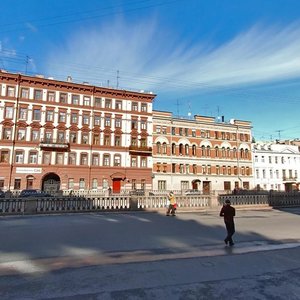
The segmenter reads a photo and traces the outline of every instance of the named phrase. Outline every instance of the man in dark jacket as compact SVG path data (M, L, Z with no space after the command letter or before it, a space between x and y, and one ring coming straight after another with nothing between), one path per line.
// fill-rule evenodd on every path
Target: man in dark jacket
M230 246L233 246L234 244L232 237L235 232L235 226L234 222L235 210L236 209L231 206L230 200L227 199L220 212L220 216L223 217L224 217L224 221L226 226L227 233L227 237L224 240L224 241L227 246L228 242Z

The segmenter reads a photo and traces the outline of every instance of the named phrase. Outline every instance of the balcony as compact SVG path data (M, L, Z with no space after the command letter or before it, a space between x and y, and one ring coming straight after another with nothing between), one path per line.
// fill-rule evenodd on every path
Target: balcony
M129 145L129 153L133 155L144 155L151 156L152 154L152 147L142 146L135 146L131 145L130 147Z
M295 177L291 176L283 176L283 181L286 182L297 182L297 177L293 176Z
M43 139L45 140L41 140L39 145L41 150L49 151L68 152L70 149L70 145L68 142L59 140L51 139Z

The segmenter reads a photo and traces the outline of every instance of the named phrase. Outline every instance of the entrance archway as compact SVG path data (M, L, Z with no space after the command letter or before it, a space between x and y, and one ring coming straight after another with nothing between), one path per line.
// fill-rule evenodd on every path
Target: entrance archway
M201 181L198 179L196 179L192 181L192 189L195 190L199 190Z
M60 182L61 184L60 177L55 173L49 173L45 175L42 180L42 190L48 192L54 192L59 191L60 187Z

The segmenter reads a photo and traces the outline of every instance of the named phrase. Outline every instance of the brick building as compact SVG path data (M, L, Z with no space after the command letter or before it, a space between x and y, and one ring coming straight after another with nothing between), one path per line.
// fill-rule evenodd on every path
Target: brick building
M127 189L141 188L152 189L152 102L155 97L152 93L136 92L94 86L84 83L80 84L72 82L71 77L66 81L59 81L41 76L28 76L0 71L0 189L9 190L16 190L28 188L35 188L49 191L86 189L105 190L110 187L114 193L119 193Z
M247 121L233 120L229 122L216 122L214 117L196 116L192 119L174 118L171 112L153 111L153 188L157 190L179 190L184 191L188 189L195 189L208 193L212 191L230 191L235 188L249 189L254 187L253 180L251 146L252 137L251 134L251 123Z

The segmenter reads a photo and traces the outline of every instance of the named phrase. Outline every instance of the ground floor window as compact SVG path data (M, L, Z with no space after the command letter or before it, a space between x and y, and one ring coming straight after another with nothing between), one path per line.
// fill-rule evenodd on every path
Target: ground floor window
M224 181L224 190L231 190L231 182L229 181Z
M21 188L21 179L16 178L14 181L14 189L16 190L20 190Z
M166 190L166 181L164 180L159 180L158 183L158 190Z
M68 189L74 189L74 178L69 178L68 181Z

